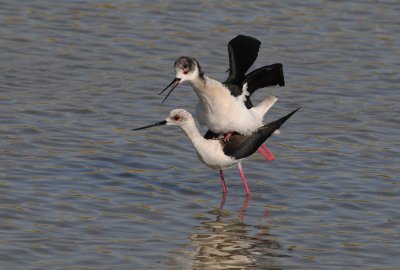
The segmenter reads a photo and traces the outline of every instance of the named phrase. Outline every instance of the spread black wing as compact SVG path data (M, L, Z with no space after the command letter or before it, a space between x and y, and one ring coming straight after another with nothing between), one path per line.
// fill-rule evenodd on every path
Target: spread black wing
M243 85L247 83L247 90L251 96L255 90L265 87L278 85L283 87L285 84L283 71L283 67L281 63L277 63L271 65L265 66L255 70L245 76L243 83Z
M257 57L261 42L255 38L249 36L239 35L228 43L229 63L229 76L225 83L234 83L238 84L242 81L245 74L250 67L255 61Z
M224 84L230 91L233 96L240 96L243 92L243 85L247 82L247 90L250 95L256 90L265 87L278 85L283 87L285 84L282 64L278 63L262 67L246 75L245 75L248 70L255 61L257 57L261 43L260 41L250 36L239 35L228 43L229 63L229 75ZM249 108L253 107L249 97L247 97L245 103L246 107Z
M287 120L296 112L301 108L298 108L287 115L279 119L261 127L256 131L252 134L247 136L241 135L232 135L229 141L225 143L223 150L226 155L233 157L236 159L240 159L248 157L254 153L261 145L266 140L270 137L275 130L279 129L282 124Z

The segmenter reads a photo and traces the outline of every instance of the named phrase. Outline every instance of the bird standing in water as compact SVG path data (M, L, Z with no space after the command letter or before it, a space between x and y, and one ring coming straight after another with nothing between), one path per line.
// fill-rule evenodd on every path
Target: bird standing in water
M227 193L223 170L233 166L237 164L247 195L251 194L245 177L241 163L244 159L250 156L272 135L275 130L279 129L284 122L300 109L300 107L287 115L279 119L261 127L249 135L241 135L234 132L229 141L225 141L223 137L216 139L206 139L200 134L196 126L194 119L190 113L183 109L175 109L170 112L169 117L162 121L132 130L139 130L162 125L177 125L184 131L192 143L200 160L209 167L213 169L219 170L220 174L223 193Z

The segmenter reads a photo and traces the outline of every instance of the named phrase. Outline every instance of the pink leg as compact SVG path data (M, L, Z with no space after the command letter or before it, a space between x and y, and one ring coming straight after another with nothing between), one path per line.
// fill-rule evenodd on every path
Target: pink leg
M239 162L238 167L239 171L243 182L243 184L245 188L248 195L249 197L251 194L249 188L247 184L246 178L245 178L243 170L241 165Z
M223 193L221 199L220 205L220 209L222 210L224 206L227 194L228 193Z
M222 170L219 170L221 178L221 182L224 195L226 192L227 194L226 186L224 178L224 175Z
M228 132L225 136L223 140L224 142L228 142L233 134L235 132Z
M274 160L274 156L272 152L263 144L262 143L261 147L258 148L259 152L269 161L270 161Z
M274 161L274 155L263 143L261 146L268 155L270 156L272 162L273 159Z

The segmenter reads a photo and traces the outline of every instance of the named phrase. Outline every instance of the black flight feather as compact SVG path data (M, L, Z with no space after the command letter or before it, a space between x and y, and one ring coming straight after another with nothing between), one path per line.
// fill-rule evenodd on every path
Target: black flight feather
M229 65L229 75L226 81L228 83L234 83L238 84L242 81L245 74L251 66L255 61L257 57L261 42L255 38L249 36L239 35L228 43Z
M255 90L265 87L278 85L281 86L285 86L283 71L283 67L281 63L277 63L270 65L259 68L246 75L243 81L243 85L247 83L247 90L251 96Z
M229 63L229 75L224 84L230 91L233 96L240 96L243 92L243 86L246 82L249 94L246 98L245 104L247 108L253 107L249 97L256 90L260 88L277 85L281 86L285 86L282 63L278 63L262 67L253 71L249 74L245 75L248 70L255 61L257 57L261 43L260 41L250 36L239 35L228 43Z

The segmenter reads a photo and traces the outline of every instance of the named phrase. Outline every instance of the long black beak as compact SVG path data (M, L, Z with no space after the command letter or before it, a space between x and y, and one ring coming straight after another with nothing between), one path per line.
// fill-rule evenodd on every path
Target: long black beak
M165 120L158 122L153 124L138 128L132 129L134 131L148 128L156 126L164 125L168 122Z
M163 104L164 102L175 88L177 87L181 79L179 78L175 78L168 86L159 93L159 95L161 94L171 86L172 86L171 90L168 93L162 102Z

